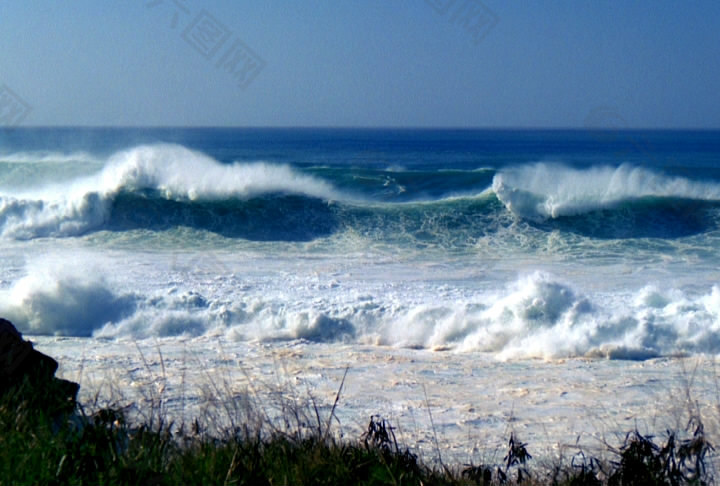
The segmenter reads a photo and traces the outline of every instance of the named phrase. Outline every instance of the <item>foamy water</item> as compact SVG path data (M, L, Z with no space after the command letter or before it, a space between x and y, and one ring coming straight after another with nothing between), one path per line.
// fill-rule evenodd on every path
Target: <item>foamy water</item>
M688 368L703 362L696 375L697 399L710 409L713 405L714 358L720 351L720 181L714 167L720 157L712 133L647 133L665 143L680 162L667 162L663 154L617 155L586 133L566 133L567 144L543 143L536 134L468 132L251 132L199 131L185 141L167 131L80 134L100 138L99 147L67 150L35 141L56 134L34 132L0 150L0 313L61 362L64 376L81 381L83 397L115 391L138 403L159 375L169 410L183 418L198 412L213 380L227 383L227 398L243 396L249 385L281 384L332 401L346 366L350 369L341 409L343 425L358 431L375 412L396 420L410 441L431 455L428 404L441 437L459 461L502 443L513 429L532 445L553 452L574 442L578 434L592 446L604 434L624 434L637 423L659 433L686 409L681 392ZM117 149L117 136L145 138Z
M525 358L605 357L631 359L712 353L718 348L717 336L720 319L720 289L716 284L698 282L696 275L678 276L672 284L662 280L668 274L647 272L648 282L620 293L615 286L637 278L637 270L618 266L596 271L594 275L608 282L597 282L581 274L573 280L544 271L525 272L497 267L468 268L457 263L428 263L424 268L415 261L401 261L370 254L355 257L353 264L342 258L315 256L304 261L291 254L269 259L253 252L236 254L220 250L200 257L180 251L169 255L156 251L140 254L119 250L100 254L88 249L57 251L35 244L47 256L32 258L12 272L18 276L0 291L0 302L6 315L26 333L106 338L123 337L132 338L221 335L232 341L255 342L302 339L318 342L373 344L403 348L442 349L485 352L501 360ZM583 268L566 264L565 271L581 272Z
M592 359L499 361L484 353L431 352L378 346L320 344L308 342L240 343L220 338L162 338L142 340L103 340L37 337L35 346L61 360L60 375L81 382L81 399L94 403L135 404L146 413L161 403L164 417L185 424L198 417L218 426L227 425L250 396L267 415L280 414L277 393L312 415L313 400L326 421L347 370L332 430L348 439L359 439L371 415L380 415L392 422L399 440L428 461L455 464L502 462L510 432L528 444L528 451L539 461L570 457L582 449L585 453L611 458L605 445L619 446L631 429L663 438L666 429L684 431L691 413L701 410L709 440L717 443L717 373L715 360L667 358L630 362Z
M518 216L535 220L583 214L604 209L612 209L632 201L647 198L681 199L703 201L720 201L720 184L692 181L683 177L669 177L645 168L622 165L618 167L603 166L580 170L566 167L562 164L537 163L532 165L504 170L494 177L492 189L508 209Z

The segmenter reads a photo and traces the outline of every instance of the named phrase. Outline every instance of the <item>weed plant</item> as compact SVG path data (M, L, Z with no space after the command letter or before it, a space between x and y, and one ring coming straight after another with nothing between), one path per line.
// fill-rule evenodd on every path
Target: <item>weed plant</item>
M344 383L344 377L329 412L324 417L315 398L300 402L281 392L274 407L280 414L270 412L267 404L259 404L250 393L220 407L233 419L221 430L200 418L179 425L167 419L161 395L151 395L150 409L134 414L130 406L114 406L92 411L80 406L73 410L37 406L53 395L53 389L35 390L23 384L0 398L0 485L58 484L159 485L197 484L246 485L280 484L295 485L493 485L498 484L622 486L629 485L705 485L714 482L707 464L714 447L707 440L701 420L695 416L689 423L690 434L667 431L665 441L633 430L617 448L607 445L611 460L601 460L579 451L567 464L558 463L549 468L533 468L530 446L511 433L502 464L428 466L418 459L411 449L398 443L393 426L380 416L372 416L364 433L354 440L342 439L335 431L338 421L335 414Z

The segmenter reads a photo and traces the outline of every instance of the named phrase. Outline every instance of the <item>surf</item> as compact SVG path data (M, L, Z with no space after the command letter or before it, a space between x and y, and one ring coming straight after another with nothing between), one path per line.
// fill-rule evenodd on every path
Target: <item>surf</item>
M633 201L654 199L701 201L720 204L720 184L712 182L700 182L681 177L669 176L653 170L625 164L618 166L598 166L579 169L556 163L536 163L501 170L493 177L492 190L509 211L518 217L538 222L569 216L575 216L601 210L612 210Z
M152 194L168 201L183 202L208 202L232 199L245 201L270 194L294 195L327 201L348 198L326 182L298 171L288 166L262 162L223 164L208 156L178 145L160 144L136 147L112 155L98 172L61 183L48 183L34 187L20 187L13 190L3 189L0 193L0 233L3 237L17 239L76 236L101 228L110 221L118 196L131 194L136 195L136 199ZM144 211L138 204L134 210Z

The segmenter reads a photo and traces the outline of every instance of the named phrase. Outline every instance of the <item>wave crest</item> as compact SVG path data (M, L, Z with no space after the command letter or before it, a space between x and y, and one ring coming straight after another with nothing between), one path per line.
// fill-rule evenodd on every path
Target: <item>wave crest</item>
M246 164L223 164L204 154L176 145L162 144L136 147L111 156L99 172L67 182L0 193L0 235L7 237L22 239L51 236L74 236L100 227L108 221L113 204L119 194L152 191L168 200L183 201L208 201L228 199L247 199L273 193L291 194L326 200L340 199L344 197L329 184L319 179L298 172L288 166L258 162Z
M577 169L558 164L539 163L500 171L493 179L493 191L508 210L519 217L538 222L553 218L583 214L593 211L613 208L625 202L645 198L665 198L720 202L720 184L695 182L685 178L667 176L647 169L625 165L614 167L607 166Z
M324 181L300 173L288 166L258 162L246 164L235 163L229 165L223 164L204 154L176 145L155 145L138 147L113 155L100 175L100 186L106 193L116 193L121 189L133 191L147 189L160 191L169 199L207 200L233 198L246 199L268 193L283 193L303 195L323 199L339 199L341 195Z

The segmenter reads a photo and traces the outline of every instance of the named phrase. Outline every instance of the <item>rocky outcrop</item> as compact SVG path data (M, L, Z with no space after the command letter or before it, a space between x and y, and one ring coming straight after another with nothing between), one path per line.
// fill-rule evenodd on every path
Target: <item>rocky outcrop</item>
M52 414L65 411L70 413L75 407L79 385L73 382L54 377L59 364L52 358L34 349L31 342L23 339L21 335L10 321L0 318L0 399L9 395L14 398Z

